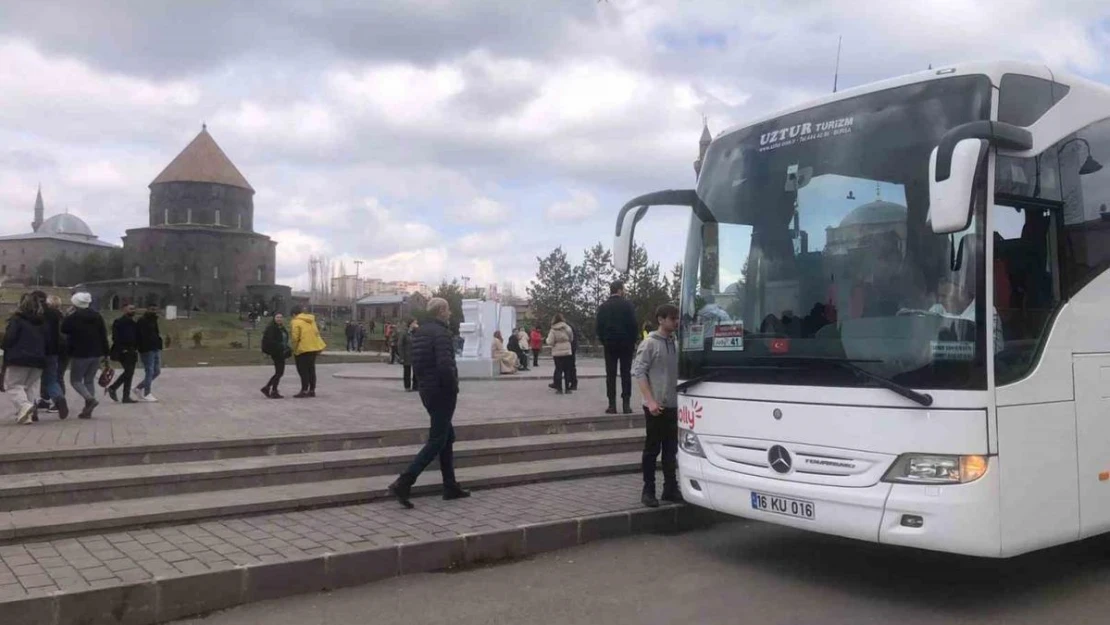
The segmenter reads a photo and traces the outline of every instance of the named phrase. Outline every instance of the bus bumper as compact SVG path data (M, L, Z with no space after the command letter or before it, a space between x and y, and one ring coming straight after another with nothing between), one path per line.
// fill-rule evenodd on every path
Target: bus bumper
M861 488L837 487L809 484L742 474L715 467L704 459L679 450L679 480L683 496L689 503L731 515L822 533L875 542L984 557L1001 557L997 468L993 463L983 477L969 484L937 486L881 483ZM815 512L813 520L754 509L752 503L752 492L812 502ZM905 516L920 517L920 526L912 519L903 520Z

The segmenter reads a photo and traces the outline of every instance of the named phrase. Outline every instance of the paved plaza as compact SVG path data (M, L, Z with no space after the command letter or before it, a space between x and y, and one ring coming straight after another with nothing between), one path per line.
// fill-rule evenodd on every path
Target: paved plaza
M274 435L343 432L419 427L427 424L427 416L416 393L406 393L401 385L401 366L376 363L319 365L316 399L292 399L299 385L291 365L281 385L285 400L266 400L259 391L271 373L270 367L166 368L154 386L160 403L114 404L105 395L92 420L58 420L55 414L42 413L38 424L18 426L13 418L0 420L0 454L39 450L254 438ZM582 377L579 392L560 397L547 387L552 370L550 362L542 362L530 379L502 379L463 382L454 423L478 423L525 419L601 415L606 403L603 378ZM584 365L582 370L596 375L600 370L595 360ZM68 397L77 396L69 388Z

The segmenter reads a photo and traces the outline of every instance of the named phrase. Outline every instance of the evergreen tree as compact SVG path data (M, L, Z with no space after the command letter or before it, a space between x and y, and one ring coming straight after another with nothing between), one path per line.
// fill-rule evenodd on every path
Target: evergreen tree
M460 324L463 320L463 315L461 302L463 298L463 291L457 280L453 280L449 283L444 279L431 296L445 299L449 304L449 308L451 312L451 318L449 325L452 333L458 334ZM423 323L428 317L426 313L423 316L417 315L418 322Z
M669 301L670 294L658 264L650 262L645 249L640 245L633 243L628 272L625 281L627 295L636 308L637 318L640 323L649 322L653 327L655 321L653 317L655 308Z
M672 267L670 274L669 292L672 303L679 305L681 298L681 289L683 265L680 261Z
M582 263L579 267L580 283L577 306L582 322L576 325L583 337L592 341L596 339L596 315L598 307L609 297L609 285L617 276L612 264L612 253L599 242L594 246L585 250Z
M581 328L583 324L577 306L580 296L579 270L568 262L566 254L561 246L556 248L545 258L537 258L539 265L536 277L527 288L534 320L537 325L547 329L555 313L562 313L577 328Z

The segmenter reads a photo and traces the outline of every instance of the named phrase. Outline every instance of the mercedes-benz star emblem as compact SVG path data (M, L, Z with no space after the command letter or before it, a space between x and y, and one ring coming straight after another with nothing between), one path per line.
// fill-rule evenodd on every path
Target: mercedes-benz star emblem
M773 411L772 415L775 420L781 420L783 415L781 409L775 408Z
M776 472L782 474L788 473L791 470L792 462L791 456L787 449L780 445L774 445L768 451L768 461L771 468Z

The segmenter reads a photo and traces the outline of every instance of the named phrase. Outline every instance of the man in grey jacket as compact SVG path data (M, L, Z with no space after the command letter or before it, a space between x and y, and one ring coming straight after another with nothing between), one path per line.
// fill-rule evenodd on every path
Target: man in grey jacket
M657 507L660 503L655 494L656 458L661 452L664 477L663 500L678 503L683 501L677 480L677 448L678 444L677 391L678 355L675 336L680 313L675 305L666 304L658 307L654 313L659 328L641 342L632 367L632 373L638 384L642 396L645 415L646 437L642 460L642 467L644 483L642 502L646 507Z

